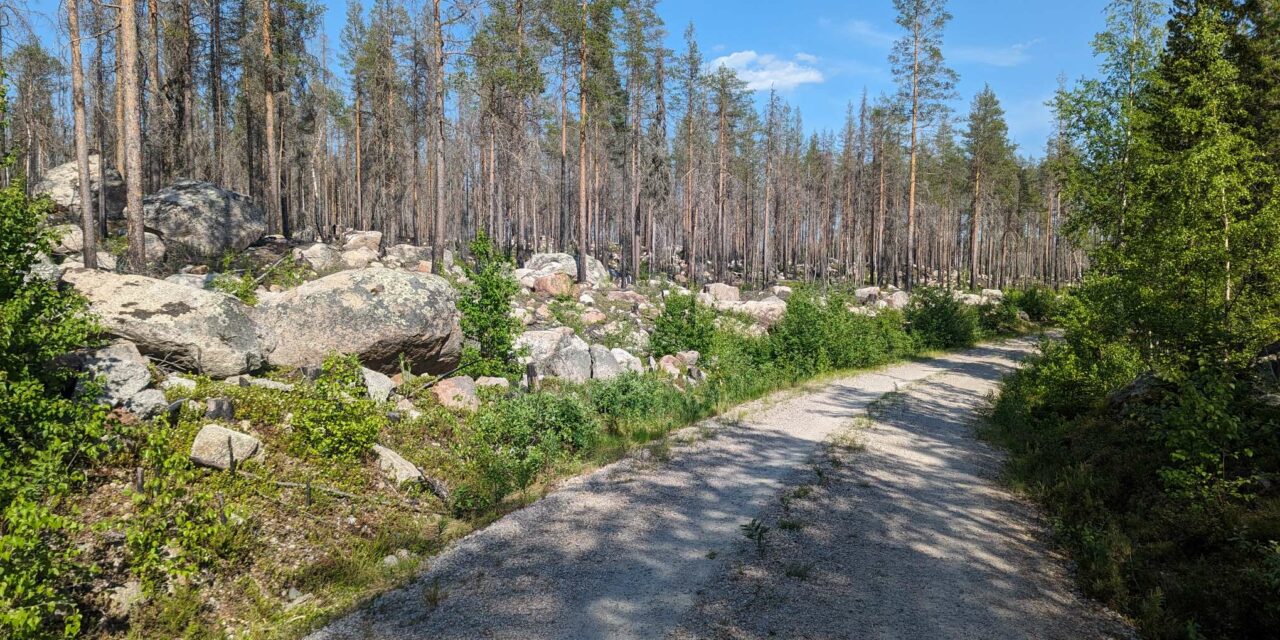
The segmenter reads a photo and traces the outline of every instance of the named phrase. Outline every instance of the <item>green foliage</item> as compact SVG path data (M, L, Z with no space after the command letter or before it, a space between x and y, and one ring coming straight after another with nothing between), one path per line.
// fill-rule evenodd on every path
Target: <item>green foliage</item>
M486 509L512 491L527 488L540 472L562 459L584 450L597 440L599 425L587 405L575 395L545 392L517 396L507 401L483 406L462 429L454 446L454 453L464 466L464 482L455 489L452 499L455 510L469 512Z
M149 593L159 593L170 579L191 577L232 554L243 542L236 527L228 523L227 515L209 490L196 489L199 472L190 461L185 444L194 438L193 428L172 427L162 421L136 429L141 445L138 454L138 466L143 469L143 488L132 493L137 513L124 523L130 570L139 577Z
M1016 334L1023 326L1018 316L1019 308L1010 297L992 304L979 305L977 309L979 325L984 335L995 336Z
M368 398L359 361L355 357L333 354L324 359L322 374L313 385L304 386L302 396L293 400L293 427L300 440L309 450L325 457L343 459L359 458L367 454L375 443L379 432L386 422L385 416L376 403Z
M1013 303L1017 308L1027 313L1028 317L1035 322L1045 322L1055 318L1059 308L1058 296L1048 287L1033 285L1021 290L1016 289L1006 293L1006 299Z
M715 312L699 302L693 295L674 294L667 297L662 312L655 321L654 329L651 339L651 353L662 355L671 354L683 351L694 350L705 353L709 350L715 330Z
M755 544L758 555L764 556L767 546L767 539L770 528L757 519L752 519L749 523L740 525L740 529L744 536L750 540Z
M906 312L906 318L910 333L917 339L924 349L952 349L969 347L975 343L979 334L979 318L973 308L957 300L946 289L921 287L914 291Z
M823 371L869 367L904 357L912 352L911 340L902 329L901 316L888 310L874 317L852 313L848 308L850 300L841 295L832 293L824 302L808 289L800 289L789 298L786 314L770 329L769 337L772 359L800 376L810 376Z
M250 305L257 304L257 288L278 286L286 289L295 287L306 281L310 269L305 263L288 256L264 268L255 263L243 254L227 253L222 257L220 271L210 284L210 288L233 296Z
M249 305L257 305L257 284L253 276L247 272L242 272L238 274L227 272L223 272L216 276L209 284L212 289L232 296Z
M85 571L67 537L77 526L60 508L60 499L83 481L83 467L103 452L103 409L70 395L79 376L55 359L90 342L96 324L84 313L85 302L73 292L60 291L53 283L29 275L39 256L49 251L51 236L41 225L49 211L48 201L28 199L20 179L0 191L0 443L0 568L0 635L15 638L74 636L83 620L70 591Z
M610 380L590 382L586 390L591 407L610 429L617 430L621 425L665 420L674 414L679 416L683 411L683 405L689 401L687 395L656 374L642 374L627 372Z
M468 371L477 375L501 376L510 378L520 375L514 344L523 325L511 315L512 299L520 289L511 272L513 264L509 257L500 253L497 248L484 233L480 232L470 245L470 251L474 264L464 266L470 283L462 287L458 305L462 315L461 323L465 336L476 345L466 359L470 364Z

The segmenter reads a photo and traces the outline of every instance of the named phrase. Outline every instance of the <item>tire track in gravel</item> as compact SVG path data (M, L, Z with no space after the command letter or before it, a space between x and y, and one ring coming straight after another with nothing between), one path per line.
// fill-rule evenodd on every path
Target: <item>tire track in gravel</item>
M1054 598L1054 610L1085 612L1070 595L1067 577L1039 566L1058 566L1039 545L1030 511L963 465L987 468L995 457L955 425L1035 346L1031 340L1013 340L919 362L904 363L838 380L810 392L788 392L735 410L743 419L716 418L673 435L670 457L665 462L629 458L568 482L544 499L454 543L411 584L379 596L353 613L308 637L313 640L444 638L566 638L755 637L783 627L782 637L972 637L986 620L1017 618L1026 612L1015 603L993 597L972 601L1008 609L1007 613L945 628L942 621L893 628L893 621L903 616L952 615L961 594L992 591L1021 599ZM827 587L823 607L849 611L811 629L805 621L810 606L783 598L771 609L760 603L741 605L736 577L749 569L740 526L754 518L769 518L777 508L779 495L812 477L811 463L825 450L824 440L844 430L880 396L932 378L921 390L939 415L908 414L902 419L930 418L920 433L904 422L900 441L869 469L893 470L898 456L909 453L916 458L882 485L883 499L863 505L857 493L830 503L850 515L871 508L886 509L871 521L831 519L831 537L847 526L855 537L812 541L812 550L859 547L860 540L895 540L901 548L878 564L832 564L831 575L848 573ZM929 578L922 569L939 558L982 563L983 572L941 572L930 589L900 592ZM1052 582L1057 588L1019 591L1027 575ZM867 622L890 625L873 634L863 633ZM986 636L1025 638L991 629ZM940 475L930 475L933 464L944 468ZM965 483L943 486L964 476Z

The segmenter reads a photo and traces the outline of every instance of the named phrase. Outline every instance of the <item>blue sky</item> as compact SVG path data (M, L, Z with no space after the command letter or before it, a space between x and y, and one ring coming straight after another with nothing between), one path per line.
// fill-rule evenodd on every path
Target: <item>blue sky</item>
M731 65L765 95L770 85L777 87L787 100L801 109L807 130L840 128L848 101L859 99L865 86L871 96L895 90L886 59L892 42L899 33L891 0L662 0L658 8L668 28L668 47L682 51L684 29L691 20L707 61ZM957 114L964 114L973 95L987 82L993 87L1006 111L1011 136L1023 155L1041 156L1050 125L1050 115L1043 103L1051 96L1062 73L1071 81L1096 69L1089 42L1102 27L1105 0L952 0L947 4L953 18L945 33L944 54L960 76L954 108ZM331 45L336 44L345 15L345 0L320 0L328 6L324 21ZM60 0L34 0L35 27L45 36ZM65 37L59 37L58 49L65 47Z
M682 31L693 20L700 45L709 59L722 58L764 90L773 81L792 104L800 106L807 129L840 128L848 101L859 99L864 86L871 95L895 90L886 55L899 33L891 0L701 0L667 0L659 5L670 32L670 47L682 50ZM1060 73L1070 81L1093 72L1096 67L1089 44L1094 34L1103 28L1105 0L1048 1L986 0L953 0L947 4L953 17L944 35L944 55L960 76L954 108L957 114L965 114L972 96L988 82L1006 110L1010 134L1022 155L1041 156L1050 127L1050 113L1043 103L1054 93Z

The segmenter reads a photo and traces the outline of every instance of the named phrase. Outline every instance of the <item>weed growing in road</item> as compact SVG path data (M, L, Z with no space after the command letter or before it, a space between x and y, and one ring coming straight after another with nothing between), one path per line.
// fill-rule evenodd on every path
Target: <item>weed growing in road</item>
M766 552L767 538L770 528L762 523L757 519L753 519L748 523L740 526L744 536L753 541L756 546L758 554L762 557Z
M431 584L423 587L423 599L429 610L433 610L437 608L442 601L447 597L447 593L441 589L439 578L432 579Z
M801 530L805 525L805 523L799 520L788 519L784 518L779 520L778 525L778 529L786 531L792 531L792 532Z

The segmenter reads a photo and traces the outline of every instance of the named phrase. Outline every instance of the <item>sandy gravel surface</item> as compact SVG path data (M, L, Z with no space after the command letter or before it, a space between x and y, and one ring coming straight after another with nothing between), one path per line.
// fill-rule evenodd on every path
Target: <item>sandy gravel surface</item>
M1065 573L1040 544L1044 534L1030 510L999 489L989 479L998 458L971 438L966 420L987 391L1033 348L1031 341L1017 340L922 362L901 364L748 405L735 414L686 430L666 460L628 459L571 481L550 496L453 544L414 584L380 596L355 613L310 636L313 640L419 638L588 638L809 637L814 638L1103 637L1109 620L1074 597ZM867 447L836 468L826 440L845 432L881 396L901 390L909 401L875 403L883 419L861 436ZM814 481L819 467L829 483L787 508L813 523L794 532L778 529L782 496ZM759 558L739 528L756 517L772 527L767 556ZM790 566L813 564L804 580L786 575Z

